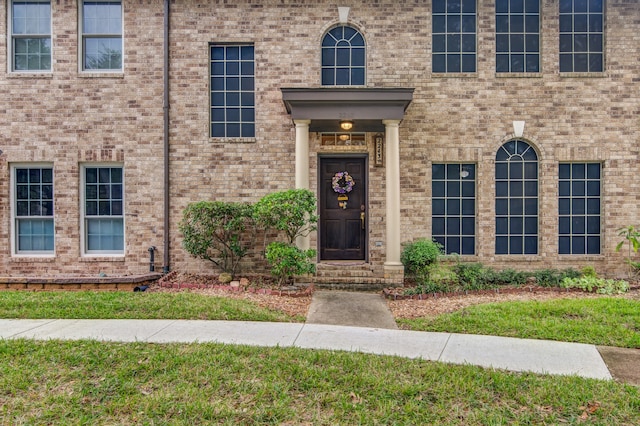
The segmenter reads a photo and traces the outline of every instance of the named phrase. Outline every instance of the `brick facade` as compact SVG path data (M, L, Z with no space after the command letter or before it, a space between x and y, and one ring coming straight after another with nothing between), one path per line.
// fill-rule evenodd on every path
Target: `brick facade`
M638 136L639 116L638 94L640 13L633 2L613 0L606 1L605 72L594 74L560 74L558 67L558 0L541 0L541 73L496 75L495 68L495 7L492 1L478 1L477 72L467 75L431 73L431 1L350 1L349 24L361 31L367 43L367 88L415 88L413 99L400 126L401 198L401 241L431 236L431 163L436 162L476 162L476 255L469 258L501 268L532 269L594 266L598 272L621 276L625 272L624 255L615 251L618 228L639 223ZM78 72L77 2L63 0L52 2L53 72L41 75L11 73L0 66L3 123L0 141L0 241L0 275L69 274L134 274L148 271L148 246L157 246L156 265L163 259L163 82L163 4L162 0L124 1L124 72L116 75ZM325 32L339 22L335 1L204 1L171 1L170 40L170 269L211 272L211 266L190 257L182 248L178 222L187 203L207 199L255 201L267 193L293 187L295 156L295 127L283 104L281 87L320 88L320 41ZM514 136L512 121L526 121L523 138L537 150L539 162L539 250L536 256L495 256L494 162L497 149ZM247 42L255 45L256 81L256 138L223 140L209 138L209 43ZM87 258L80 253L79 165L94 162L123 164L125 173L125 256L120 258ZM53 163L55 178L55 210L56 256L40 258L11 255L10 165L33 162ZM558 162L600 162L602 166L602 247L600 256L558 255ZM318 154L359 153L369 155L369 241L367 270L380 277L385 257L385 167L374 167L373 133L367 133L367 147L329 147L320 145L320 134L310 133L310 190L317 191ZM7 10L0 11L0 57L7 63ZM312 234L311 247L317 246L317 236Z

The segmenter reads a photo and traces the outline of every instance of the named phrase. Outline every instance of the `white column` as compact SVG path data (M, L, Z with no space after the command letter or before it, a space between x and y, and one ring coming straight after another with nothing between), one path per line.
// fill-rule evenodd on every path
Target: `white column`
M296 128L295 161L295 189L309 189L309 130L310 120L294 120ZM307 236L296 238L296 244L300 249L307 250L310 246L310 238L307 234Z
M402 270L402 265L400 258L401 253L400 224L400 173L399 138L399 120L382 120L385 127L385 156L386 190L386 254L385 269L394 270Z

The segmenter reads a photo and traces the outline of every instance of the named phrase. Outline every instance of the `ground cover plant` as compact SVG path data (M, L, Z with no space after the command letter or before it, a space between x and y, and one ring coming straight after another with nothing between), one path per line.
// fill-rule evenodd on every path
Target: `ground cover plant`
M0 424L229 424L345 425L360 424L445 424L462 425L507 424L640 424L640 393L638 388L614 382L570 377L557 377L502 372L473 367L353 353L305 350L294 348L256 348L210 344L173 344L119 343L3 340L0 346Z
M23 318L102 319L175 319L269 321L283 322L304 321L304 317L293 317L279 311L263 308L249 301L184 292L174 293L120 292L43 292L1 291L0 296L0 318Z
M426 317L411 319L399 319L398 323L403 328L420 331L450 332L553 340L632 348L640 348L640 301L623 298L602 297L596 298L561 299L545 301L523 301L495 303L471 306L456 312L435 317Z

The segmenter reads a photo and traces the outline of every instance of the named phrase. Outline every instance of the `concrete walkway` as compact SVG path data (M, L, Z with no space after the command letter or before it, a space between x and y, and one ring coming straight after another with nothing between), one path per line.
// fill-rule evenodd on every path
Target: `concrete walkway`
M590 378L610 380L612 376L597 348L593 345L487 336L421 332L376 328L318 324L174 320L64 320L58 319L24 320L0 319L0 339L92 339L102 341L172 343L215 342L219 343L355 351L374 354L389 355L458 364L467 364L512 371L559 375L575 375Z

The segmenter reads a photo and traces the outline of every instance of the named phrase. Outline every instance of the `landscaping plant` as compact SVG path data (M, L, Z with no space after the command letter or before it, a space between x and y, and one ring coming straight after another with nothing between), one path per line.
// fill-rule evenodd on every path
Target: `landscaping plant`
M271 266L271 274L278 278L278 284L282 285L290 281L295 276L315 273L315 263L313 263L316 253L314 249L303 250L292 244L281 242L272 242L267 246L265 254L267 260Z
M179 227L184 237L183 246L187 252L196 257L212 262L224 272L234 275L240 261L253 246L253 239L249 237L256 234L252 232L245 232L246 228L252 229L253 223L253 209L250 204L242 203L215 201L201 201L189 204L183 212L183 217Z
M316 230L316 224L318 217L316 213L316 199L314 194L310 190L304 189L293 189L290 190L272 193L265 196L258 201L254 207L254 215L257 225L266 229L274 229L285 233L289 244L293 244L298 236L307 236L311 231Z
M629 278L640 273L640 261L634 261L631 259L632 253L637 253L640 248L640 232L633 226L630 226L618 229L618 235L624 239L616 245L616 251L619 252L625 243L628 243L628 256L625 261L630 265Z

